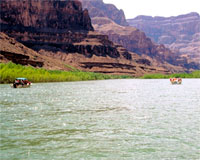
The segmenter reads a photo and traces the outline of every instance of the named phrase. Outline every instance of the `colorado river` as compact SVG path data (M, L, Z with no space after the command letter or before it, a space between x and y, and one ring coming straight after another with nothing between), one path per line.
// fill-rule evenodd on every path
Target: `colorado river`
M32 88L16 89L10 88L10 85L0 85L0 143L0 159L5 160L18 160L26 159L31 160L35 159L40 160L58 160L62 159L77 160L100 159L119 160L123 159L132 160L189 160L195 160L200 159L200 79L183 79L183 85L171 85L169 80L143 80L132 79L128 80L114 80L58 83L45 83L33 84Z

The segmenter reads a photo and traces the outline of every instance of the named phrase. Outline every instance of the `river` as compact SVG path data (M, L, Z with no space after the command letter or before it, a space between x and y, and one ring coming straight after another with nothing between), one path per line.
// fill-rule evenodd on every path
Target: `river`
M171 85L169 80L151 80L129 79L127 80L109 80L59 83L43 83L33 84L32 88L16 89L10 88L10 85L0 85L0 139L0 156L2 160L66 160L95 160L97 159L120 160L195 160L200 159L200 79L183 79L183 85Z

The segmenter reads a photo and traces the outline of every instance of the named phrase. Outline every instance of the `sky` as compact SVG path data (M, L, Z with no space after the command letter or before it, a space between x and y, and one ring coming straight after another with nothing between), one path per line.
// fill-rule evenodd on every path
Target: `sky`
M177 16L182 14L186 14L191 12L195 12L200 13L200 0L102 0L106 3L110 3L113 4L119 9L123 9L124 12L127 19L134 18L139 15L158 16L168 17L173 16Z

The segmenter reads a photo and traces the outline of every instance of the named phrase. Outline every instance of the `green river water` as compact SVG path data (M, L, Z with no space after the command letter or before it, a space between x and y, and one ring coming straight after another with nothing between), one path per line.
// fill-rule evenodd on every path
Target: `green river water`
M200 160L200 79L183 79L183 85L171 85L169 80L146 80L130 79L128 80L115 80L95 81L77 82L55 83L43 83L35 84L30 88L18 89L14 89L7 85L0 85L0 160L89 160L173 160Z

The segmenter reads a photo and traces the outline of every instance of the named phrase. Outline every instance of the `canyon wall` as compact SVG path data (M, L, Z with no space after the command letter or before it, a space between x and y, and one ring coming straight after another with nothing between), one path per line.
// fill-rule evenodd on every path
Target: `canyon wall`
M77 0L53 1L38 1L32 0L22 1L7 1L3 0L1 3L1 11L0 9L1 17L0 21L1 27L1 31L24 45L38 53L41 57L43 61L44 67L54 69L56 68L64 70L68 70L71 66L84 71L88 71L112 74L127 74L135 76L140 76L149 73L169 73L169 70L161 67L153 66L150 61L134 53L127 51L123 46L117 45L110 41L107 35L104 35L94 32L89 15L87 10L82 10L81 3ZM8 59L8 55L5 55L1 50L1 56ZM52 58L56 62L52 63L46 63L47 60L52 62Z
M146 35L150 37L155 42L161 44L163 44L170 48L171 50L176 52L182 59L186 58L190 63L196 63L196 69L200 69L200 17L198 13L193 12L188 14L171 17L159 17L143 16L139 16L133 19L131 19L127 20L131 26L138 28L143 31L144 31Z
M128 24L126 20L125 15L123 11L123 10L116 9L118 8L112 4L106 4L102 1L104 0L79 0L82 2L83 8L89 9L88 10L91 18L98 17L107 17L112 20L116 23L123 26L128 26Z

